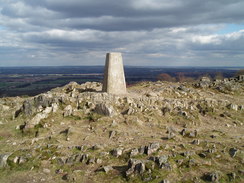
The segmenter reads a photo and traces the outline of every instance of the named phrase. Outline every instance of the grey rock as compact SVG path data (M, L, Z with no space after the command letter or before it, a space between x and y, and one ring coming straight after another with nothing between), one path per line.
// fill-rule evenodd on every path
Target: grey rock
M103 167L102 168L102 169L106 174L113 170L113 167L111 166L105 166Z
M66 159L68 158L64 157L60 157L58 158L57 159L57 163L60 165L64 165L66 163Z
M167 136L167 140L168 138L169 140L174 138L176 135L174 132L169 132Z
M19 160L18 163L21 164L25 163L27 160L27 158L21 156L20 158L19 156Z
M234 172L232 172L226 175L228 176L230 181L232 181L236 179L236 173Z
M240 110L244 110L244 105L241 105L237 108Z
M198 155L202 158L206 158L208 156L204 153L199 153Z
M210 78L206 77L202 77L199 82L195 84L196 87L205 88L206 88L210 87L211 83Z
M166 166L166 164L168 161L168 156L166 155L162 155L164 156L161 156L157 157L159 156L153 157L151 157L148 159L154 161L161 169L165 164Z
M207 152L210 153L216 153L217 151L217 149L215 148L210 148L212 149L208 149Z
M234 148L230 148L229 151L229 153L231 157L235 157L237 152L238 152L238 149Z
M80 162L87 162L89 157L89 155L87 154L83 154L81 157Z
M75 161L75 157L71 156L72 157L67 158L65 162L65 164L72 165L73 165Z
M193 138L197 137L198 132L196 131L198 130L193 130L195 131L190 132L189 137Z
M137 148L133 148L135 149L132 149L130 153L130 157L135 156L139 154L139 150ZM143 154L143 153L142 152L142 154Z
M141 160L131 159L130 159L128 163L128 170L126 172L126 176L130 176L130 175L138 173L139 174L141 174L145 172L145 165Z
M211 173L206 173L203 177L204 180L213 182L217 182L219 179L219 174L217 172L213 172Z
M239 105L234 104L230 104L226 106L227 108L233 110L237 111L239 107L237 106Z
M197 140L193 140L192 143L192 144L197 145L201 144L200 143L200 140L196 139Z
M186 136L187 132L187 129L185 128L183 129L182 130L180 133L182 136Z
M123 153L123 148L117 148L113 150L112 149L112 154L113 156L118 157L122 155Z
M90 164L95 164L96 162L96 158L89 158L87 162L88 166Z
M73 156L73 161L76 162L81 162L82 154L77 154Z
M45 174L49 174L51 172L50 169L44 168L43 171Z
M62 177L62 180L68 181L70 178L67 172L66 175L65 173Z
M57 102L57 101L52 95L46 94L41 94L41 95L34 97L34 99L35 107L38 108L40 106L44 108L49 107L50 107L53 102Z
M45 110L44 110L41 112L36 114L31 120L27 121L25 127L26 129L31 128L33 128L40 123L40 121L48 117L50 115L48 114L52 112L52 107L46 107Z
M110 139L114 137L115 137L116 133L116 131L110 131L109 133L109 137Z
M183 155L181 156L188 157L195 154L193 151L186 151L180 154Z
M96 158L95 163L100 164L102 163L102 159Z
M80 146L78 145L74 147L76 149L80 151L84 150L84 146Z
M152 154L152 153L157 151L160 147L160 144L158 143L153 143L149 144L149 145L145 147L145 153L148 155Z
M7 166L8 164L7 163L8 157L9 159L10 154L0 154L0 168L3 168Z
M64 117L71 116L73 112L73 109L71 105L67 105L64 109L63 117L64 115Z
M25 115L30 116L34 113L33 104L34 103L30 100L26 100L26 102L25 100L22 107L22 111L23 111Z
M92 146L92 150L99 150L104 149L104 146L100 144L95 144L97 145Z
M165 179L160 182L161 183L170 183L170 181Z
M146 147L145 146L141 146L138 150L139 152L139 154L144 154L145 152Z
M13 161L16 165L19 161L19 157L15 157Z
M105 103L101 103L97 104L94 110L94 112L98 113L99 114L107 116L111 116L115 115L116 112L115 111L112 105L109 105Z

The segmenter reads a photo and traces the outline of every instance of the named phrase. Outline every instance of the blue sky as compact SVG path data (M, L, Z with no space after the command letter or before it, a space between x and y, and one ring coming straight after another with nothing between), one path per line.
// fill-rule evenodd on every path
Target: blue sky
M32 0L20 0L16 1L8 0L0 0L0 66L38 66L81 65L104 65L105 57L106 53L114 51L122 53L125 65L145 66L244 66L244 0L239 0L230 1L228 0L207 0L203 1L191 0L123 0L119 2L111 0L44 0L40 1Z
M226 34L236 32L243 30L244 30L244 24L227 24L225 25L224 25L223 29L219 30L217 33L218 34Z

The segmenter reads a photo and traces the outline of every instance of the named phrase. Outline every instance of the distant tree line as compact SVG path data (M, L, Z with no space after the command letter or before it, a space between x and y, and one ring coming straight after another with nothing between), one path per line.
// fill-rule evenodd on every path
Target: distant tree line
M174 82L192 82L198 80L202 77L208 77L213 80L219 79L217 80L222 80L226 77L234 77L240 75L244 75L244 69L238 71L232 75L226 74L222 72L215 72L203 73L189 72L185 72L167 73L162 73L157 76L157 80L163 81Z

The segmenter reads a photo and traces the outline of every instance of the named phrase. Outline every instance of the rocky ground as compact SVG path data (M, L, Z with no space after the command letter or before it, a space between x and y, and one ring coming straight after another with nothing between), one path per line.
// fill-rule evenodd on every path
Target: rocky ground
M101 92L101 83L86 83L81 85L72 82L67 85L33 97L22 98L24 97L4 98L0 99L0 182L28 183L39 182L82 182L86 183L99 182L152 182L159 183L192 182L196 183L205 182L244 182L244 81L240 78L211 81L207 78L203 78L199 81L194 83L144 82L128 88L128 95L118 96Z

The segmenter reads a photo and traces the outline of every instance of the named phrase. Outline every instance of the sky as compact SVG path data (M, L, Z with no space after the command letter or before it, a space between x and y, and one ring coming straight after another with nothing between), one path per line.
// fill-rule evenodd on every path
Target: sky
M235 67L244 66L244 0L122 0L118 1L112 0L0 0L0 66L54 66L89 65L104 65L106 52L122 52L123 60L125 65L140 66L202 66L206 67L219 66Z

